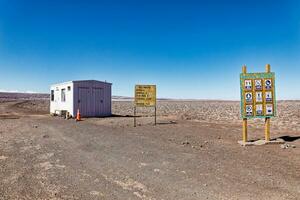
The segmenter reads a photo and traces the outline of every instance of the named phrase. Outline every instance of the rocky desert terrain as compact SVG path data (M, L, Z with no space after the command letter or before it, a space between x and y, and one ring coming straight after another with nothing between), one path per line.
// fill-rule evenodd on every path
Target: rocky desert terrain
M153 108L138 108L137 127L133 127L133 102L115 99L112 103L114 116L106 118L87 118L80 122L49 116L49 97L41 95L12 97L6 94L5 98L0 96L0 199L143 199L147 200L162 199L169 200L186 199L300 199L300 101L278 101L278 117L271 119L271 137L284 139L285 144L242 147L236 142L241 139L241 124L239 102L231 101L179 101L165 100L159 101L157 111L158 117L156 126L153 125ZM249 139L260 139L264 137L263 120L249 120Z

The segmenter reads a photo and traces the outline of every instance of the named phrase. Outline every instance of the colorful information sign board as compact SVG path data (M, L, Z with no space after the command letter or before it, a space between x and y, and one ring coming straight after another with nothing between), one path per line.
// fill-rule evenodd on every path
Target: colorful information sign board
M136 85L135 88L135 106L138 107L152 107L156 106L156 85Z
M276 116L276 107L275 84L275 73L240 73L241 99L241 114L242 118L261 118L272 117Z

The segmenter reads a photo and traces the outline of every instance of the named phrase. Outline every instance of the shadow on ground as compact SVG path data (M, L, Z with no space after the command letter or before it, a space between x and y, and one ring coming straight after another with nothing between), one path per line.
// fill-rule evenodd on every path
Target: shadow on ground
M300 136L282 136L277 138L283 139L285 142L292 142L300 139Z

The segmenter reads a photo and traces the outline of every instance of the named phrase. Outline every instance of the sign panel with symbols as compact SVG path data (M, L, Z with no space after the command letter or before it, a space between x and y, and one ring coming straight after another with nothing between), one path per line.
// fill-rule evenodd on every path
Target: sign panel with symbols
M262 92L256 92L256 102L258 103L262 103L263 101L263 99Z
M241 114L242 118L259 118L272 117L276 115L276 107L275 84L275 74L271 72L271 73L240 73L241 95Z
M245 90L252 90L252 81L250 80L245 80L244 84L245 82L244 86Z
M255 79L255 89L258 90L262 90L262 80L260 79Z
M263 115L263 105L261 104L256 104L256 115L259 116Z
M246 110L245 108L246 112L247 117L248 116L252 116L253 114L253 106L251 105L246 105Z
M246 92L245 95L245 99L247 103L252 103L253 97L252 98L252 93L250 92Z
M268 90L272 89L272 79L265 79L265 89Z
M273 115L273 105L271 104L266 104L266 115Z

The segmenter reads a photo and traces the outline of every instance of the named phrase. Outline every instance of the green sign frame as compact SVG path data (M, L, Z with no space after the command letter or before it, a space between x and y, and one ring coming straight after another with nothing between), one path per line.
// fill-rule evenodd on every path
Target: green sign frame
M277 106L275 88L275 75L274 71L269 73L240 73L240 82L241 104L241 116L243 119L260 118L269 118L277 116ZM270 107L272 107L272 113L270 112ZM271 83L271 86L268 86L267 83ZM250 102L249 98L246 97L252 97ZM256 84L260 82L261 85ZM259 97L261 98L257 98L257 94ZM250 107L252 110L250 113ZM262 110L256 110L257 108ZM268 107L269 109L267 109L267 105ZM271 93L271 98L270 96Z

